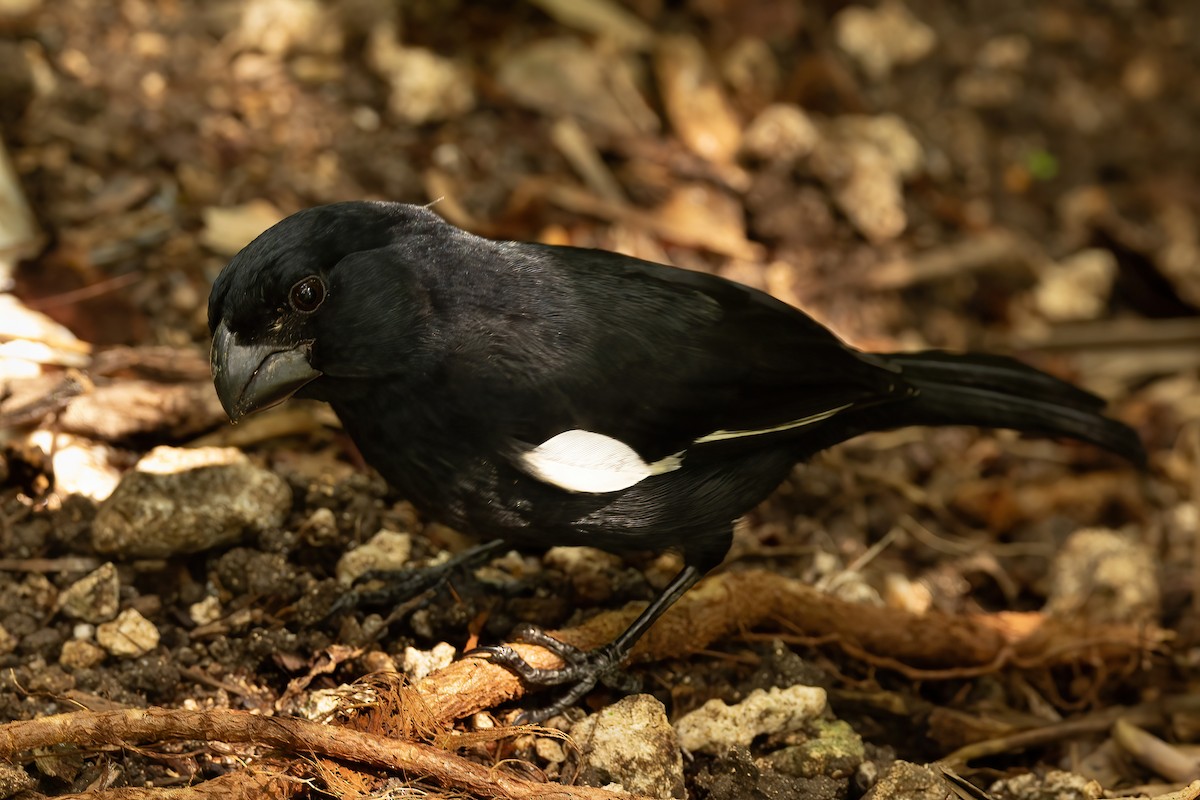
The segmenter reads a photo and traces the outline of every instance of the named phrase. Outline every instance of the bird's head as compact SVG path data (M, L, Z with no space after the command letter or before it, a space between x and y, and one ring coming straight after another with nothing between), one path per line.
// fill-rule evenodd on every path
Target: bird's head
M374 378L404 370L420 348L419 324L426 301L409 266L425 254L429 241L449 226L426 208L395 203L349 202L316 207L294 214L264 232L233 258L216 280L209 297L208 318L213 341L210 362L217 393L231 421L276 404L303 390L305 395L325 399L340 379Z

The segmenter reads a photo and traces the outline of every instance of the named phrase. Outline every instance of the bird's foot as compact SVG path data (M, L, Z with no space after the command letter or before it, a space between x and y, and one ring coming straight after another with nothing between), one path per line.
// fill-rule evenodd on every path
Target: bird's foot
M640 681L622 670L621 665L627 653L608 645L587 652L554 638L536 626L526 624L518 627L513 634L513 640L542 647L561 658L565 665L554 669L534 667L507 645L480 646L468 652L467 656L484 657L515 674L526 686L537 687L568 686L570 687L550 705L540 708L523 710L517 720L518 724L538 724L570 708L599 683L626 693L640 689Z
M422 569L409 569L396 571L374 570L365 573L357 579L356 585L343 592L329 607L326 617L331 617L361 608L376 608L393 607L439 587L447 581L452 571L446 563ZM365 587L378 581L380 585L376 588Z
M393 607L410 600L424 593L441 587L456 572L475 568L485 563L503 548L503 542L495 540L471 548L439 564L423 568L391 571L375 570L366 573L359 578L356 585L339 596L331 605L327 613L327 618L345 612L365 607L372 608ZM377 588L362 588L365 583L378 581L382 584Z

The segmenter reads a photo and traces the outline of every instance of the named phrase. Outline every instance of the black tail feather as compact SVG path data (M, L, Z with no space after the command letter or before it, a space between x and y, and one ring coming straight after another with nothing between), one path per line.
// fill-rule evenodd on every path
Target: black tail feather
M1120 455L1139 465L1145 464L1146 455L1139 437L1129 426L1101 415L1105 403L1101 398L1013 359L1001 356L927 351L901 354L876 354L879 358L900 369L904 379L919 392L901 411L903 424L920 425L962 424L1014 429L1026 432L1070 437L1091 443Z

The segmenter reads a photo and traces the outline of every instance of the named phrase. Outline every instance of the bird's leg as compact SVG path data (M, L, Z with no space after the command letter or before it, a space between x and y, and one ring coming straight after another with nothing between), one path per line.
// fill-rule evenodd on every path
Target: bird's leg
M344 593L331 605L327 616L362 607L381 607L394 606L444 584L455 572L473 569L485 563L504 549L506 545L505 540L497 539L470 548L440 564L424 568L389 571L373 571L366 573L358 579L358 583L377 579L385 582L381 588L368 590L353 587Z
M560 657L565 665L556 669L537 668L529 664L507 645L482 646L474 649L466 655L485 657L514 673L528 686L554 686L572 684L563 695L544 708L523 710L518 722L535 724L562 712L576 702L601 681L616 688L631 692L630 681L618 671L634 645L663 613L705 574L699 567L689 564L682 569L658 597L653 600L626 630L610 643L590 651L584 651L550 636L540 629L530 625L521 626L514 634L518 641L544 647Z

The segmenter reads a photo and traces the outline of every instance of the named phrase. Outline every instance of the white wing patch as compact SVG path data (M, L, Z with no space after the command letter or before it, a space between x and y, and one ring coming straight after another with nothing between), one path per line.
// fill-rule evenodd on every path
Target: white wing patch
M629 488L648 477L678 469L682 463L682 452L649 464L644 461L633 448L618 440L598 433L577 429L562 432L520 456L522 465L532 476L570 492L602 493L618 491Z
M681 468L686 450L647 464L632 447L614 438L591 431L575 429L558 434L520 456L521 465L530 475L567 491L586 493L607 493L626 489L651 476L665 473ZM852 402L802 418L768 428L740 430L719 430L696 439L693 445L782 432L825 420L851 407Z
M762 429L736 430L718 430L695 440L693 444L699 444L781 432L794 429L825 420L846 409L851 407L852 403L848 403L841 406L776 426Z

